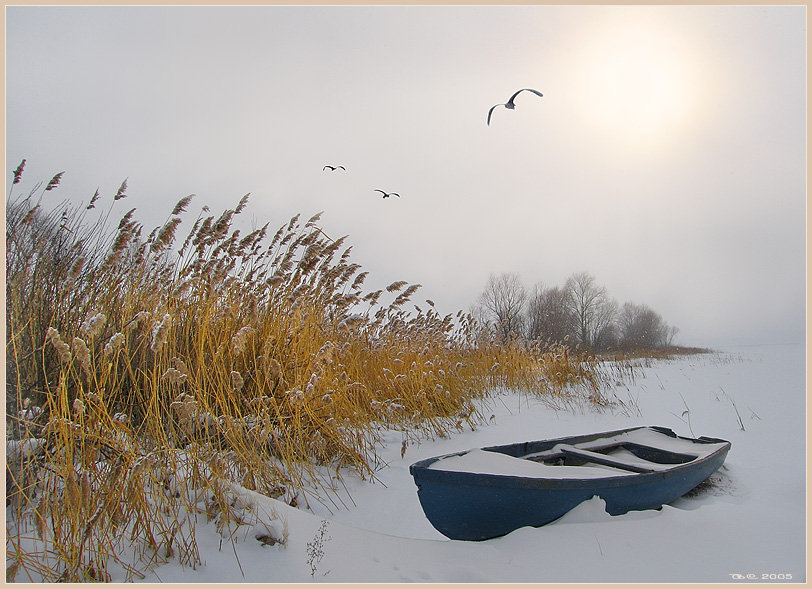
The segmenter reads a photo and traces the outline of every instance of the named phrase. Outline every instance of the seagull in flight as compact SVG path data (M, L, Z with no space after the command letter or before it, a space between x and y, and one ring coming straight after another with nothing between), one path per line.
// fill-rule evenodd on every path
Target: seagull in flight
M338 166L334 166L326 165L323 167L323 171L329 168L331 171L335 171L338 167L339 168L346 171L345 167L340 165Z
M507 102L508 103L494 105L489 111L488 114L487 124L489 125L492 113L495 108L499 106L503 106L508 109L513 110L515 109L515 105L514 101L518 94L524 91L528 91L534 93L540 97L544 97L542 93L536 90L528 88L524 88L526 89L521 89L514 93Z
M375 189L375 191L381 192L383 196L382 197L383 199L387 198L391 196L395 196L399 197L401 196L397 193L391 192L393 193L387 193L379 189Z

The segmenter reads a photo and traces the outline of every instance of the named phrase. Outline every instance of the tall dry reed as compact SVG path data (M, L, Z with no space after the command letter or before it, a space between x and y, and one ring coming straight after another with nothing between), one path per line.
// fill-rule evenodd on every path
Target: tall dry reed
M112 569L134 579L145 568L172 558L193 567L199 563L194 533L197 516L216 520L225 538L244 522L229 485L236 484L302 507L313 501L330 502L333 481L349 468L362 477L374 477L381 430L402 430L405 444L421 437L443 436L484 423L479 401L504 388L561 399L586 391L592 403L603 404L597 364L556 349L534 350L517 344L501 345L468 314L440 315L432 302L412 303L420 285L397 281L386 288L363 292L367 274L353 261L345 237L332 241L318 226L319 214L303 222L298 215L269 235L267 225L243 235L234 222L247 206L248 195L217 217L203 206L183 240L177 235L194 195L180 199L163 224L145 236L132 208L115 223L109 222L120 201L128 197L126 179L102 212L103 196L97 191L86 206L50 202L63 174L18 196L24 163L15 171L7 202L7 494L12 516L7 527L8 580L71 581L109 580Z

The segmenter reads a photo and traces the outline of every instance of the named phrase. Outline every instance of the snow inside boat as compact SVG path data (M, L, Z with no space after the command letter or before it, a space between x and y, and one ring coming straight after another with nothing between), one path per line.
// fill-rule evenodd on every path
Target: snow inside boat
M483 540L501 536L524 526L539 527L554 521L582 502L597 496L604 500L608 514L618 515L634 510L657 509L691 491L722 466L731 446L729 441L709 437L692 438L680 437L667 427L649 426L548 440L526 442L481 448L422 460L410 466L424 513L435 528L449 538L459 540Z

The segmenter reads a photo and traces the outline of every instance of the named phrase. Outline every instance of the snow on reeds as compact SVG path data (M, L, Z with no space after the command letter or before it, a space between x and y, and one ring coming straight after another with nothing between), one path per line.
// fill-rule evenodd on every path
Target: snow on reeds
M328 502L343 469L371 478L380 464L376 451L381 427L401 429L405 441L445 436L485 423L475 403L499 389L516 389L564 405L576 399L598 407L608 403L602 392L617 376L603 373L598 361L556 348L535 349L515 343L499 344L468 314L440 316L429 299L427 310L405 308L420 287L398 280L384 290L361 291L367 273L353 262L344 238L331 240L317 227L318 214L301 224L298 214L268 238L268 224L243 236L233 225L249 199L215 217L204 207L181 242L176 237L193 196L180 199L165 223L145 237L132 209L111 225L112 203L126 197L126 179L98 220L90 221L87 212L103 202L97 190L87 207L48 203L63 173L23 197L14 193L25 163L16 170L7 203L7 538L7 580L82 582L109 579L109 567L122 567L132 579L154 564L171 558L193 567L199 563L194 531L197 516L216 521L225 541L252 516L230 490L231 482L305 508L313 501ZM394 297L389 305L378 304L382 296Z

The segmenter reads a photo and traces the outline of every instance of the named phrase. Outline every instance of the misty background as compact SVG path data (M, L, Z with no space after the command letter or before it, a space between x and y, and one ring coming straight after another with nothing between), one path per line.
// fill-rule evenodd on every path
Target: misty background
M367 292L400 279L424 285L412 300L433 299L441 315L471 308L491 274L517 273L527 285L561 286L575 272L588 272L616 301L648 305L680 331L674 344L708 346L803 342L805 335L806 207L806 6L513 6L107 7L7 6L6 11L6 187L22 158L27 160L19 193L65 170L60 186L42 199L87 204L98 187L101 212L113 205L112 223L133 207L146 232L166 221L175 203L188 194L196 195L177 234L185 237L203 205L217 215L251 193L248 208L237 218L247 230L269 223L271 233L299 212L305 218L324 210L319 226L333 239L346 234L355 260L368 273ZM499 106L486 126L487 111L521 88L534 88L545 95L519 94L513 112ZM128 197L112 205L113 196L126 177ZM401 194L383 200L375 189ZM323 171L324 165L343 165L347 170Z

